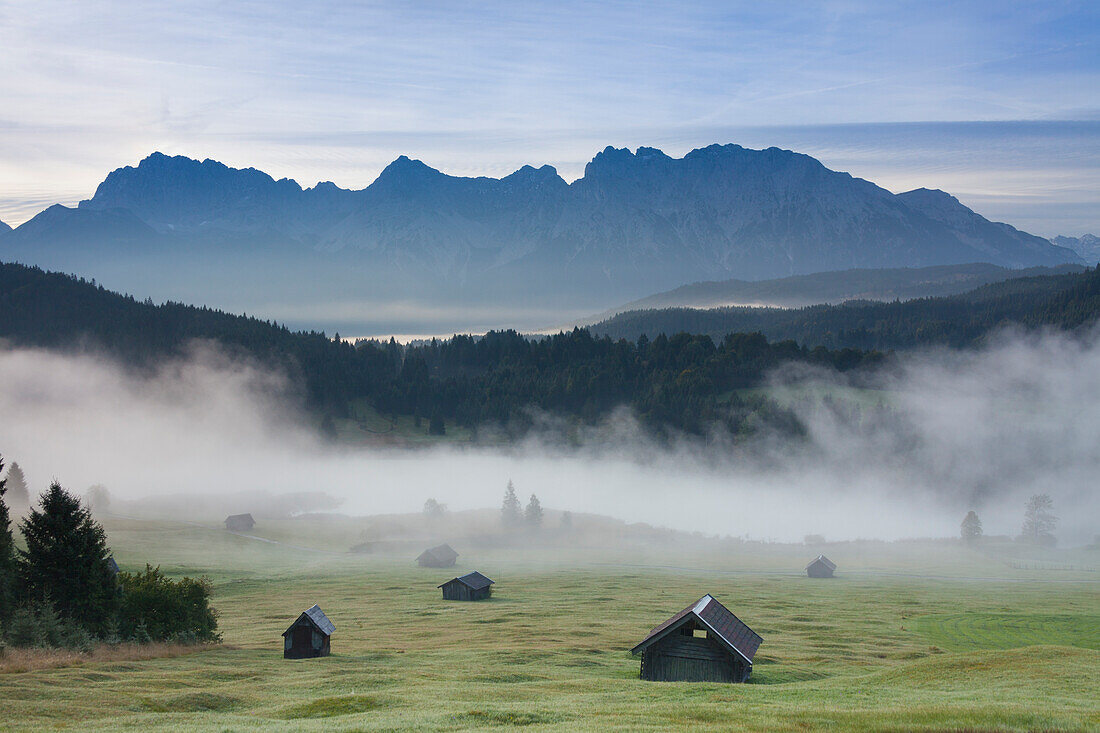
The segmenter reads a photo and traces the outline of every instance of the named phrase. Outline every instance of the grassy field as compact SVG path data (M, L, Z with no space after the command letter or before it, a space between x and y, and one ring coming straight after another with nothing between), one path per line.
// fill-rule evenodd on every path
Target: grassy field
M106 522L112 545L125 570L150 561L175 574L210 575L226 645L194 654L149 660L96 661L44 671L0 674L0 726L15 730L53 728L112 730L455 730L516 725L534 730L915 730L1094 730L1100 728L1100 600L1095 551L1046 552L1065 569L1046 571L1013 568L1017 548L970 550L943 543L854 543L815 548L745 543L676 544L629 541L612 549L578 546L507 548L469 539L454 542L461 555L456 571L417 569L404 549L353 557L344 550L364 533L364 521L262 520L254 532L270 542L225 533L212 524L111 519ZM628 651L652 626L709 591L764 637L749 685L651 683L638 680L638 661ZM337 626L330 658L284 662L280 635L299 612L318 602ZM480 603L443 602L435 586L452 575L477 568L498 582L492 600ZM839 563L838 578L818 582L801 576L800 568L821 549Z

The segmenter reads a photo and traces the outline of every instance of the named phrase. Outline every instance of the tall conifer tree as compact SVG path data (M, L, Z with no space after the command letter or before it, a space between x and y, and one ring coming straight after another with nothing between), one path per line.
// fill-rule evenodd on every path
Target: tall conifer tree
M58 612L94 633L100 633L105 630L116 612L118 602L115 579L108 565L109 551L106 542L106 533L76 497L54 482L40 498L40 509L33 509L20 525L28 549L20 552L20 575L28 597L35 601L52 603Z
M5 497L7 479L0 480L0 619L5 620L10 619L15 600L16 565L15 548L10 523L10 518ZM3 460L0 456L0 472L3 472Z

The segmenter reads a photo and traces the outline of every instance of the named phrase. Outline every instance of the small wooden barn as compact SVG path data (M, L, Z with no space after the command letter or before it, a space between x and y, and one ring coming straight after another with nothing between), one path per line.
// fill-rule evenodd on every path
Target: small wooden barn
M475 571L463 576L454 578L437 587L442 588L443 600L475 601L491 597L491 587L495 582L480 573Z
M330 655L330 637L335 629L334 625L316 604L299 616L282 635L284 639L284 659L297 659Z
M246 514L230 515L225 520L225 524L226 530L233 531L247 531L252 529L255 525L255 521L250 513L244 513Z
M735 683L747 680L752 671L753 657L763 640L723 605L708 594L653 629L645 639L632 649L632 654L642 654L640 674L642 679L654 681L698 681Z
M420 567L431 567L435 568L450 567L454 567L458 554L456 551L447 544L443 544L438 546L430 548L421 553L417 558L417 562Z
M107 561L106 559L108 569L111 575L113 576L117 575L120 571L119 567L116 561L112 556L108 556Z
M806 566L807 575L812 578L832 578L837 565L823 555L819 555Z

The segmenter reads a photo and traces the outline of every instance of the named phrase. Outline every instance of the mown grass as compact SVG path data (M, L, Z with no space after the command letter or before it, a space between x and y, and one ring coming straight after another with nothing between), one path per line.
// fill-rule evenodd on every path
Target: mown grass
M419 569L403 555L351 556L296 552L283 547L161 522L160 536L142 522L109 523L112 547L126 561L209 571L227 646L175 658L120 660L0 675L0 724L13 729L178 730L464 730L513 726L533 730L1086 730L1100 728L1100 652L1093 641L1098 590L1093 574L1014 570L996 553L899 544L865 552L853 546L831 547L841 569L833 581L814 581L797 574L808 548L746 545L706 554L674 548L584 550L459 548L461 567L451 570ZM749 685L650 683L638 680L638 660L627 651L654 625L709 591L765 637ZM300 611L317 601L337 625L330 658L283 661L280 634ZM491 602L444 603L435 587L442 578L477 568L497 581ZM328 524L256 528L323 548Z
M952 651L967 651L983 649L1006 649L1032 645L1056 645L1077 646L1100 651L1100 614L1058 615L1054 614L968 613L933 615L917 619L916 627L937 645Z

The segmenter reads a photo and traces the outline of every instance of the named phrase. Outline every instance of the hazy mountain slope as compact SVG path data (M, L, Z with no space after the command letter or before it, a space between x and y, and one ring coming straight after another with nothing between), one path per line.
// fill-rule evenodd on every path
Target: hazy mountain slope
M1086 234L1080 237L1056 236L1050 240L1053 244L1073 250L1075 252L1091 265L1100 262L1100 237L1090 234Z
M0 220L0 236L2 236L11 231L12 231L12 227L4 222Z
M695 283L633 301L595 317L590 322L631 310L679 307L708 308L736 305L790 307L836 303L852 300L873 300L886 301L950 295L965 292L985 284L1021 277L1082 271L1083 265L1064 265L1054 268L1011 269L984 263L918 268L855 269L756 281L733 280Z
M854 301L838 305L817 305L793 309L738 307L704 309L676 308L627 311L589 327L594 335L634 341L644 334L648 338L679 333L706 334L717 340L732 332L760 332L772 340L791 339L810 346L823 345L831 348L900 349L937 344L964 346L1009 323L1027 326L1051 326L1068 329L1095 322L1100 312L1100 271L1094 269L1081 272L1008 279L952 296L889 302Z

